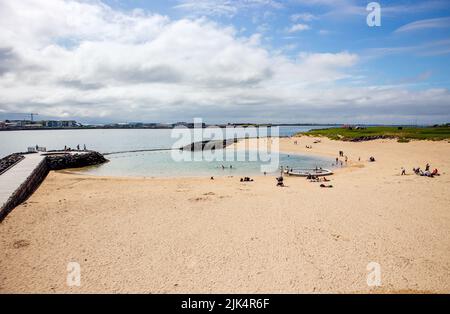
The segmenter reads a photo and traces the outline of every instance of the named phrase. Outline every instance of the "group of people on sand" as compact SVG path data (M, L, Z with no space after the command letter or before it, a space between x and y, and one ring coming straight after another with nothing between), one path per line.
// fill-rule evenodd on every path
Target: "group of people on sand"
M425 167L425 171L421 170L420 167L414 168L413 167L413 171L416 175L430 177L438 176L440 175L438 169L436 168L432 171L430 171L430 167L431 167L429 163L427 163ZM402 175L405 175L406 173L405 169L403 167L402 169Z
M325 177L320 177L316 175L309 174L306 178L310 182L329 182L332 180L330 180ZM333 185L329 184L325 184L323 183L319 186L322 188L333 188Z
M305 178L311 182L329 182L330 180L325 177L320 177L316 175L309 174L309 175Z

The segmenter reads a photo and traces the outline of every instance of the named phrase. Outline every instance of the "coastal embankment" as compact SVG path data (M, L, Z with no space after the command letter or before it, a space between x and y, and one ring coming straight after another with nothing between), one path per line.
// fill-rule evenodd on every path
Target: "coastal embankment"
M108 161L100 153L92 151L82 152L51 152L47 153L21 154L22 153L13 154L2 159L0 163L2 166L2 171L0 175L0 222L5 218L8 213L25 200L36 190L51 170L60 170L64 169L85 167L100 164Z

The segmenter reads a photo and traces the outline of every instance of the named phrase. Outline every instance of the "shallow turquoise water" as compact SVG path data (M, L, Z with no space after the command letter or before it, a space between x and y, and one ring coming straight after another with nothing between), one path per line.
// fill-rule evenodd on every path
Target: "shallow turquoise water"
M263 173L261 166L263 164L268 164L268 162L257 161L249 161L249 153L239 152L234 155L242 159L239 161L237 159L233 161L186 161L178 162L172 159L170 152L165 151L163 152L131 153L114 155L107 156L110 162L100 166L83 169L82 173L101 176L132 176L147 177L204 176L244 176L259 175ZM293 168L313 168L317 167L328 168L332 168L333 159L313 156L280 154L278 167L283 166ZM278 170L268 173L271 174L278 174ZM197 158L202 152L196 152ZM193 153L187 152L185 154L191 155Z

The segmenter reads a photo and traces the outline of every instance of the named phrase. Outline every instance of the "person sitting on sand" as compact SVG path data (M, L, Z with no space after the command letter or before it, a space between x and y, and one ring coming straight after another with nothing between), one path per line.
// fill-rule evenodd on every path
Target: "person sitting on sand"
M430 169L430 165L428 162L425 167L425 171L429 171Z
M280 177L276 178L277 182L277 187L284 187L284 179L281 175Z
M438 170L439 169L434 169L432 173L431 172L432 176L439 175Z
M375 162L375 159L372 155L369 159L370 162Z
M402 169L401 173L402 177L404 175L406 175L406 171L404 167L401 167L401 171Z

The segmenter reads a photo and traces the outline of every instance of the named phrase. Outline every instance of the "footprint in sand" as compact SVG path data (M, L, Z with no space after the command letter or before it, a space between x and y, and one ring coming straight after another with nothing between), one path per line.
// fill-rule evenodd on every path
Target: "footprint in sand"
M13 247L16 249L17 249L29 246L30 244L30 242L26 240L18 240L13 243Z
M201 201L205 201L209 200L208 198L198 197L196 198L190 198L189 201L197 202Z

